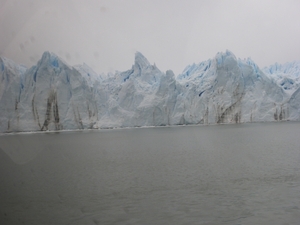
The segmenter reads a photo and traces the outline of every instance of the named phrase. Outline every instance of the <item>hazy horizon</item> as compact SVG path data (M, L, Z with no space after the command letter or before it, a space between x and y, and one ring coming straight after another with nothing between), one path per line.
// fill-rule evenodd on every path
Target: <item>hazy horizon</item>
M53 52L70 65L74 65L86 63L98 73L104 73L117 71L124 71L130 68L134 61L134 55L136 51L140 52L148 59L151 64L155 63L160 70L165 71L169 69L173 70L175 74L181 73L186 66L193 63L198 63L214 57L219 52L223 52L227 49L233 52L237 58L251 58L261 68L268 66L277 62L281 64L300 60L300 15L297 11L300 7L300 1L285 1L240 1L236 0L220 1L196 1L192 0L184 1L141 1L135 0L123 1L115 0L111 1L105 0L101 1L89 0L84 3L78 0L67 0L63 2L56 0L41 1L33 0L16 1L0 0L0 55L11 59L18 63L30 67L40 59L44 51Z

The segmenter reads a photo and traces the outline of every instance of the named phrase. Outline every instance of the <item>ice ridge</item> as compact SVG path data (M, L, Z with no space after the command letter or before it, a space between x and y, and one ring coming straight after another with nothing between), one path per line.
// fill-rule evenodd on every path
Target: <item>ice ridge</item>
M238 58L230 51L217 53L213 58L202 62L189 65L177 76L170 70L163 72L153 65L139 52L135 52L134 63L131 69L123 72L117 72L101 76L95 72L86 64L74 66L70 66L53 53L45 52L36 65L28 69L15 63L11 60L1 57L0 62L0 132L36 131L57 130L90 129L124 127L159 126L197 124L240 123L250 122L300 120L300 62L294 62L281 65L275 64L261 70L250 58L242 60Z

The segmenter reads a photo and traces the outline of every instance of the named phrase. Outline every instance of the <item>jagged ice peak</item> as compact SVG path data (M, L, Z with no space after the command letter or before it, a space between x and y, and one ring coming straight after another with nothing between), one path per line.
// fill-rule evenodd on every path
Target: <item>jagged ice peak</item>
M141 53L137 51L135 54L135 66L139 68L146 67L150 65L150 64L146 57Z
M238 60L231 51L227 50L205 61L187 66L182 73L175 77L171 71L163 72L153 65L139 52L135 53L134 64L131 69L101 77L85 64L76 66L69 66L55 54L49 52L45 52L37 65L27 70L11 61L1 57L0 64L0 132L51 130L112 128L117 127L162 126L168 125L199 124L234 123L269 121L300 120L300 89L299 68L297 63L286 64L282 67L276 66L271 70L272 74L260 70L256 64L250 59Z

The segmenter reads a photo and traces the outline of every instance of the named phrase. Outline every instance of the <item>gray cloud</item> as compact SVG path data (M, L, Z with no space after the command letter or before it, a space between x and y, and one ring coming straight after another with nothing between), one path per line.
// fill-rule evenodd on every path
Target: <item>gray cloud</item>
M300 2L291 0L284 1L276 0L266 0L262 1L252 0L246 1L233 0L219 1L215 0L205 1L192 0L182 1L158 0L129 0L125 1L117 0L89 0L85 1L75 0L49 0L41 1L37 0L9 1L1 0L0 5L0 54L16 61L30 66L37 57L47 50L56 53L71 65L85 62L90 65L98 72L104 72L129 69L132 64L135 51L140 51L148 58L151 63L155 63L162 70L173 69L175 73L180 73L187 64L196 63L212 57L219 51L229 49L239 57L243 58L249 56L262 67L276 62L283 63L287 61L300 60L300 13L299 15Z

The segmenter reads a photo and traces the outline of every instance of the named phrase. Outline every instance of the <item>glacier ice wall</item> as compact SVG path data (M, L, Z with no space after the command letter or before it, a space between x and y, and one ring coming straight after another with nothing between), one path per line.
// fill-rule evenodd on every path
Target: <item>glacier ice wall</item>
M127 71L99 75L86 65L69 66L53 53L45 52L42 57L36 65L28 69L5 58L0 58L0 132L31 131L88 129L124 127L159 126L170 125L197 124L238 123L265 121L300 120L300 89L299 84L300 64L296 62L281 65L275 64L262 70L250 59L238 59L228 50L224 53L218 53L214 58L200 63L187 66L182 73L177 76L170 70L165 72L160 71L155 65L151 65L141 53L136 52L133 67Z

